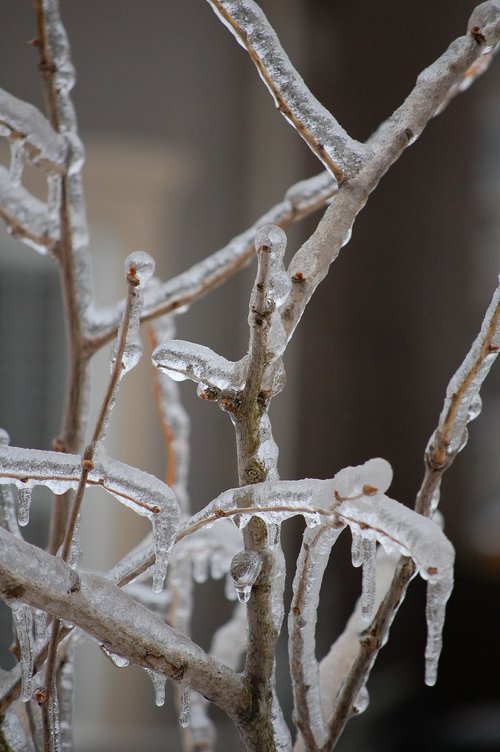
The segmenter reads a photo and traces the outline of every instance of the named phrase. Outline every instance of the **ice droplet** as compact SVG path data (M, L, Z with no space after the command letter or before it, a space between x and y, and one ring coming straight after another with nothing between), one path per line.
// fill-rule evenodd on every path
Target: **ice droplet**
M180 701L179 724L182 728L187 728L189 725L191 717L191 703L190 688L186 685L181 685Z
M233 557L230 568L230 574L233 580L238 599L242 603L246 603L250 598L252 587L256 580L260 572L262 565L262 561L260 555L254 551L241 551Z
M126 658L120 655L109 650L104 644L100 643L99 646L101 650L117 668L122 668L126 667L130 665L130 661Z
M30 511L32 489L28 487L18 488L18 524L21 526L25 526L28 524Z
M479 393L476 393L473 397L470 403L468 410L468 421L471 421L477 418L481 412L482 408L482 400Z
M163 706L165 702L165 698L166 678L164 674L160 672L155 671L151 669L145 668L146 673L148 674L152 682L154 691L154 697L156 706L159 707Z
M22 685L21 690L21 701L28 702L31 698L31 685L34 666L33 641L32 635L33 617L30 606L20 601L15 600L8 603L12 611L13 619L20 650L20 660Z

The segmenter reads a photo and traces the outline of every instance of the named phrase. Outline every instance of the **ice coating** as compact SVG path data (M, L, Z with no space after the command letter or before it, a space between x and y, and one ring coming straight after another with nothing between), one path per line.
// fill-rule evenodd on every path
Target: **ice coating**
M239 43L249 51L262 79L268 88L282 114L304 139L331 172L336 173L335 163L346 174L354 174L361 168L364 154L364 147L350 137L326 108L321 105L311 93L283 50L276 34L262 11L253 0L209 0L211 6Z
M291 288L291 281L286 272L284 265L284 258L287 242L286 234L282 228L272 224L266 224L261 227L256 234L255 241L255 247L258 255L264 248L269 255L268 290L269 297L274 301L276 307L280 307L285 300Z
M18 511L17 515L18 519L18 524L21 526L26 526L29 522L30 507L31 503L32 487L20 487L18 490Z
M174 374L178 374L181 379L188 378L198 383L202 383L221 390L231 389L240 390L244 384L244 374L240 362L234 363L217 354L208 347L181 340L172 340L159 346L153 351L152 360L154 365L168 374L171 378L175 378Z
M177 524L180 512L177 500L172 490L164 483L150 474L110 458L102 450L95 455L92 469L89 473L87 481L88 486L100 486L115 497L118 501L139 514L149 518L153 526L156 562L153 571L155 589L161 588L166 574L169 555L174 542ZM42 450L28 449L0 445L0 484L12 483L21 489L30 488L36 485L45 485L55 493L62 494L68 490L77 488L81 473L81 458L76 455Z
M153 686L155 705L158 707L164 706L165 702L166 678L164 674L147 668L145 670L149 676L152 682Z
M189 726L191 717L191 691L188 685L183 684L181 685L180 698L179 724L182 728L186 728Z
M238 598L241 603L246 603L250 598L252 587L256 580L260 572L262 565L262 561L260 556L257 552L249 550L250 551L241 551L234 556L230 567L230 573Z
M20 651L21 681L21 700L24 702L30 702L32 691L32 679L34 667L33 626L33 617L31 608L26 604L17 600L6 601L11 609Z
M47 636L47 628L48 620L47 613L40 609L35 608L33 611L33 619L35 642L38 644L42 643L46 640Z

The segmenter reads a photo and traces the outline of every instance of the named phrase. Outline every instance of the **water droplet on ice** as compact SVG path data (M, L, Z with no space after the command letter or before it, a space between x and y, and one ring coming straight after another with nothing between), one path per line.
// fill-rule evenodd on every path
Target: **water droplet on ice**
M111 661L116 667L121 668L126 667L130 665L130 661L126 658L109 650L104 644L100 644L99 646L102 651Z
M482 409L482 402L481 398L479 394L475 394L470 403L468 410L468 421L471 421L477 418L480 413Z
M241 603L247 603L250 598L252 586L247 585L245 586L235 586L235 588L238 600Z

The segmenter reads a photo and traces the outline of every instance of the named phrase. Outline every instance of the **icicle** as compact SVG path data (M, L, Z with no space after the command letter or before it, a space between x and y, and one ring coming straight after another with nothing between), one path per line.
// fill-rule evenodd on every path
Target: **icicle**
M179 720L179 724L182 728L186 728L190 725L191 711L191 704L190 687L182 683L180 691L180 703Z
M352 529L351 533L352 537L351 552L351 558L353 567L358 568L363 564L363 537L359 533Z
M33 613L34 633L36 643L42 643L46 640L47 636L47 624L48 620L46 612L40 609L33 609Z
M25 161L25 156L24 149L25 139L17 138L10 141L10 155L11 157L9 170L10 178L12 185L17 186L21 184L22 175Z
M123 668L130 665L130 661L126 658L120 655L109 650L104 644L100 643L99 646L101 650L106 656L113 664L115 666L119 668Z
M260 555L254 551L242 551L235 555L231 563L230 574L233 580L238 599L242 603L246 603L250 598L252 587L256 580L260 572L262 565L262 561Z
M148 674L152 682L154 690L154 694L155 702L156 706L160 707L164 705L165 701L165 696L166 678L164 674L160 672L155 671L151 669L145 668L146 673Z
M20 526L24 526L28 525L30 510L32 489L29 487L23 487L18 489L18 523Z
M22 684L21 693L21 700L28 703L31 698L31 687L34 664L33 639L32 637L33 619L31 608L26 604L20 601L15 600L7 602L11 608L20 650L20 660Z
M363 539L363 556L361 610L361 616L363 620L368 621L372 618L375 599L376 557L376 541L373 539Z
M196 583L201 584L205 583L208 578L208 567L209 563L206 551L203 550L199 551L193 552L192 558L193 570L193 578Z
M441 580L439 581L428 581L427 586L426 619L427 619L427 640L425 652L425 682L428 686L432 686L436 683L438 663L442 647L442 633L444 624L446 604L452 590L453 583L449 580Z

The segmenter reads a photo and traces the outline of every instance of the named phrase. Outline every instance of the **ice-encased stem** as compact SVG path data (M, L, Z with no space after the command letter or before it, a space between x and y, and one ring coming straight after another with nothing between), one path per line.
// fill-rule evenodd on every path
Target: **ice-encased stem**
M313 749L323 745L326 740L326 731L321 704L315 634L320 592L324 574L332 548L344 528L342 524L337 526L331 523L321 525L312 529L306 528L297 564L293 585L293 597L288 618L288 627L289 639L288 648L294 700L294 720L309 748Z
M232 33L241 46L247 50L261 77L272 95L279 110L339 182L357 173L366 157L365 146L351 138L328 110L317 101L292 65L281 45L277 36L263 12L253 0L209 0L210 5L222 21Z
M21 695L22 702L30 702L32 692L31 687L34 665L33 628L33 616L30 606L20 601L12 601L8 604L11 609L20 651L20 661L22 682Z

